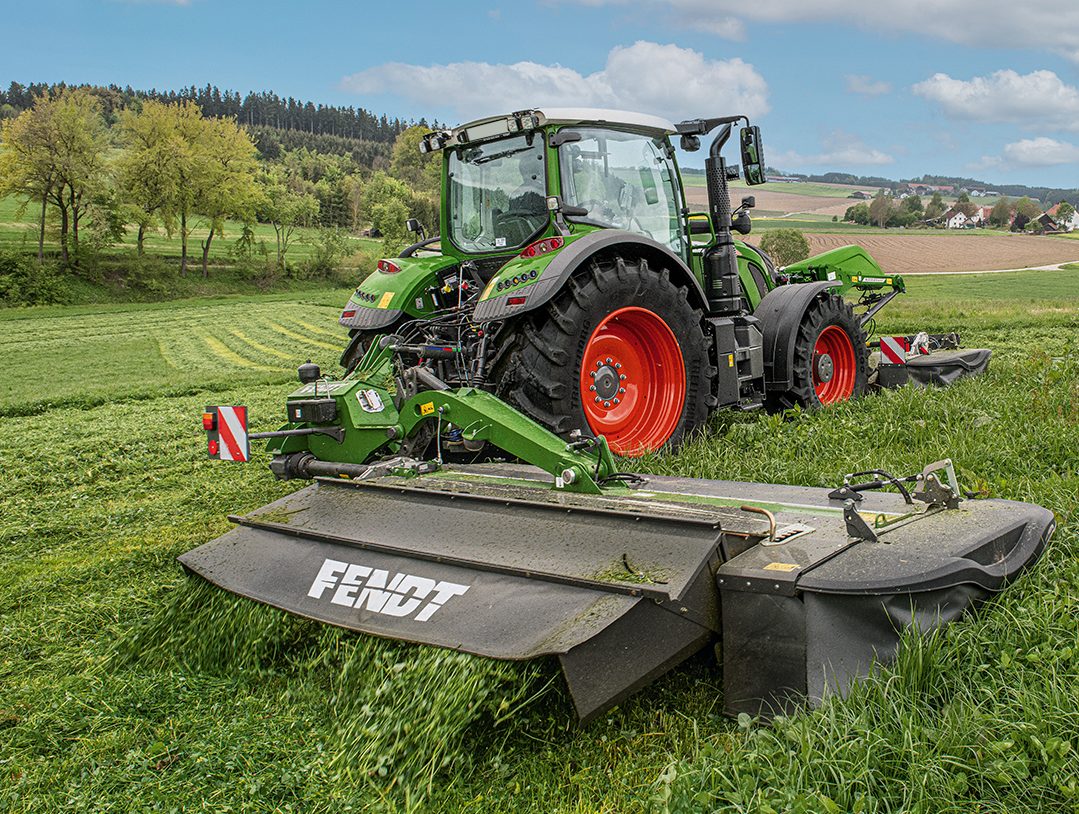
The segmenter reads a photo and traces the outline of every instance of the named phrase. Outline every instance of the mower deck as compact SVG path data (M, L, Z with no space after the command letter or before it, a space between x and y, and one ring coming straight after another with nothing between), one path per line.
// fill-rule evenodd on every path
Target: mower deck
M841 503L824 489L650 476L641 488L614 488L599 497L554 491L545 472L521 465L488 464L448 469L411 479L384 477L363 481L323 479L249 515L231 518L239 527L179 558L185 567L229 591L323 622L368 633L504 659L558 656L581 720L586 722L719 637L723 644L727 711L775 711L843 689L876 658L894 654L897 630L913 617L930 626L953 618L1010 580L1036 558L1052 530L1052 514L1039 507L1002 501L976 501L893 524L875 544L849 537ZM868 493L858 508L864 518L897 518L911 510L897 494ZM771 511L776 530L767 516L740 507Z

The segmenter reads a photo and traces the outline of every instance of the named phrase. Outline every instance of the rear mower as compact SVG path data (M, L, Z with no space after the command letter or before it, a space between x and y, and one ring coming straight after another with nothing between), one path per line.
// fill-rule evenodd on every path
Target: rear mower
M397 334L405 343L450 346L458 350L436 366L443 382L490 391L563 438L576 429L604 436L615 454L631 456L679 442L715 409L815 407L859 396L870 385L932 380L985 369L989 351L959 351L957 347L919 356L911 371L873 369L866 334L876 313L905 289L901 276L885 274L864 249L848 245L779 270L763 251L732 236L751 232L752 195L732 212L728 182L739 177L739 167L726 164L722 151L740 120L741 174L749 186L765 182L761 132L741 115L686 121L676 125L653 116L618 111L545 109L487 118L425 136L420 149L442 154L441 236L429 237L414 219L408 226L422 238L395 258L382 259L351 297L339 320L352 335L341 364L351 371L378 334ZM708 213L689 211L670 137L677 134L690 152L715 130L706 163Z

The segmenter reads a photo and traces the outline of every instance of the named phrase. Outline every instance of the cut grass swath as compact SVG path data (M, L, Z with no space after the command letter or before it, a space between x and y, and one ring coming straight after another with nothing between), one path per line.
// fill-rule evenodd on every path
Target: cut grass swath
M301 683L316 682L326 687L327 725L324 732L331 773L342 780L368 784L377 796L414 804L428 795L439 771L465 772L472 767L475 746L467 736L477 726L505 724L553 684L553 675L543 684L543 664L503 662L436 648L408 644L326 627L228 593L196 577L190 577L172 593L159 610L119 643L110 661L115 668L136 665L157 670L215 674L244 671L267 676L287 667L298 672Z

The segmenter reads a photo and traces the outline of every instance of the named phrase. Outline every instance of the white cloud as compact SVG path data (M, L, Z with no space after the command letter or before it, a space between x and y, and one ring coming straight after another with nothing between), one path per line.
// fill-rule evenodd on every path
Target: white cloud
M880 166L894 163L894 157L878 149L865 144L860 138L837 130L824 140L822 152L814 154L805 154L794 151L779 152L771 154L766 152L767 163L771 166L786 169L797 169L808 166L821 167L838 170L853 166Z
M387 93L408 98L424 109L452 110L463 119L503 111L546 105L620 108L666 116L676 120L732 112L757 117L769 111L767 83L754 67L740 59L712 60L691 49L642 41L629 46L617 46L609 52L604 69L587 75L568 67L525 61L509 64L462 62L429 66L391 62L344 77L341 84L344 89L364 94Z
M693 27L707 31L714 22L732 17L737 20L784 24L823 21L854 25L890 33L909 33L966 45L995 47L1051 49L1079 63L1079 4L1072 2L1018 3L1013 0L985 0L975 3L940 0L757 0L748 4L742 0L641 0L642 5L664 6L675 12L678 19ZM590 5L624 5L626 0L575 0Z
M1025 166L1041 167L1075 163L1079 163L1079 146L1045 137L1025 139L1006 145L1003 152L1006 161Z
M1066 130L1079 130L1079 89L1064 83L1056 73L1046 70L1036 71L1023 75L1009 69L969 80L956 79L944 73L938 73L926 80L913 86L914 93L938 104L948 116L980 122L1000 122L1019 123L1034 127L1049 127Z
M869 96L876 96L889 93L892 89L890 84L886 82L873 80L871 77L863 75L847 75L846 80L847 91L854 93Z
M1047 137L1036 137L1017 141L1006 145L1000 155L987 155L968 165L967 169L975 171L1057 166L1071 164L1079 164L1079 146Z

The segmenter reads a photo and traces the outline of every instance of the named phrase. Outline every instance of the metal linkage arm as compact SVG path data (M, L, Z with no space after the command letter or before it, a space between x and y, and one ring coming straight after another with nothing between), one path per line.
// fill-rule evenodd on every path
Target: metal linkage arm
M434 419L458 428L467 440L485 441L540 468L554 476L556 488L582 493L601 494L600 481L617 473L614 458L602 437L596 439L595 452L585 452L579 443L569 444L491 394L474 388L461 388L450 390L424 391L408 399L400 409L400 421L405 437L411 435L422 422Z

